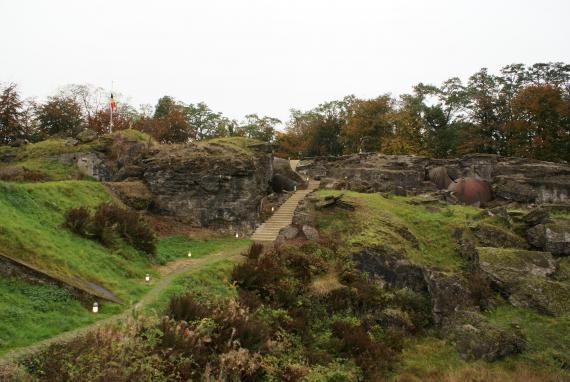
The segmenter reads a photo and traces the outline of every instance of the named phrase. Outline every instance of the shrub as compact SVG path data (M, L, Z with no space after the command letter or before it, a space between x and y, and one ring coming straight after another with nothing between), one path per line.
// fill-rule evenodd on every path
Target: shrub
M210 310L195 300L191 294L187 294L182 296L175 296L171 298L167 310L167 315L175 320L194 321L206 317L210 314Z
M91 216L88 210L83 207L69 210L66 214L65 226L74 232L85 237L91 237L97 240L106 246L113 246L120 237L138 250L151 254L156 254L156 238L152 229L148 226L138 213L107 203L102 203L98 207L93 216Z
M259 243L253 243L249 248L245 255L249 259L251 259L255 260L259 258L263 252L264 248L263 244Z
M397 359L397 353L401 350L402 344L402 335L393 332L388 335L385 341L376 341L371 338L367 331L362 325L354 326L349 323L342 321L335 321L332 326L332 332L334 337L340 339L338 351L342 354L353 356L357 365L362 369L370 380L375 380L381 377L382 373L390 369Z
M48 180L48 177L44 174L40 172L33 170L28 169L24 167L15 167L9 168L0 169L0 180L4 181L25 182L40 182Z
M64 225L70 230L75 233L82 236L87 236L87 228L90 221L91 217L90 213L88 209L84 207L80 207L78 208L73 208L67 211L65 215L65 221Z

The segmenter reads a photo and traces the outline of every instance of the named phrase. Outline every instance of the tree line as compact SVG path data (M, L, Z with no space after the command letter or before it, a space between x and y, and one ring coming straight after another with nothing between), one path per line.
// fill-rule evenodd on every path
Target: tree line
M491 75L486 68L479 70L464 83L455 76L439 86L421 83L413 87L412 92L395 97L387 93L371 99L360 99L352 95L322 104L308 111L292 110L283 132L276 130L281 121L272 117L250 114L238 122L210 109L205 103L187 104L168 96L161 97L155 106L145 105L137 109L125 102L119 102L114 117L114 129L136 129L149 134L161 143L181 143L217 137L242 136L274 143L278 155L291 157L348 154L362 151L392 154L411 154L438 157L453 157L471 153L490 153L555 161L570 161L570 65L559 62L530 65L512 64ZM68 85L42 103L29 99L22 99L15 84L0 85L0 144L13 144L21 140L38 141L51 136L73 136L86 127L102 135L109 131L109 94L102 89L86 85Z
M482 69L470 77L466 83L455 77L445 81L440 87L421 83L413 87L413 92L396 97L387 94L371 99L360 99L349 95L343 99L324 103L308 111L293 110L284 132L277 135L276 142L281 155L296 156L338 155L365 151L380 152L388 154L412 154L439 157L452 157L472 153L490 153L555 161L570 161L570 64L558 63L539 63L529 66L514 64L503 67L498 74L490 74L487 69Z
M88 85L69 85L59 89L57 93L49 97L43 102L39 102L34 99L23 99L16 84L10 83L0 87L0 144L10 145L19 144L23 141L36 142L52 137L72 137L87 128L101 135L110 131L110 94L103 89ZM187 104L177 100L170 96L162 96L154 107L150 105L143 105L137 109L128 103L119 101L113 115L113 130L136 129L147 133L162 143L181 143L218 137L233 136L241 136L266 141L273 141L277 124L281 123L278 119L249 113L241 122L226 117L221 113L213 111L205 103Z

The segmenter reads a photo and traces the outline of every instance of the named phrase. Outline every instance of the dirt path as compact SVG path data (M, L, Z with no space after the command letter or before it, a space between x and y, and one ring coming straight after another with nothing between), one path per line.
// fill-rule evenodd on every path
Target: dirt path
M66 332L56 336L36 343L29 346L17 349L0 356L0 366L10 363L15 362L20 358L32 355L53 344L58 343L64 343L98 328L127 318L132 315L134 311L140 310L146 305L156 300L168 285L178 276L188 271L197 270L204 266L231 259L238 259L239 254L243 251L244 247L240 246L233 249L209 255L196 259L183 259L172 262L158 269L163 277L159 280L152 287L132 308L127 309L123 312L113 316L96 322L87 326Z

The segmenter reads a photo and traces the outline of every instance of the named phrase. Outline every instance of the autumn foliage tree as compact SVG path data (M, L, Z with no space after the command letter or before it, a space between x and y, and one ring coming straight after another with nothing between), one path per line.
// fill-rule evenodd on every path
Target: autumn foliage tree
M328 102L306 112L293 110L285 133L278 134L277 141L279 155L292 156L306 156L375 151L391 154L411 154L450 157L472 153L488 153L509 156L513 155L552 161L570 161L570 65L562 63L539 63L528 67L522 64L514 64L503 67L498 75L491 74L486 68L474 73L465 84L458 78L451 78L439 86L418 83L411 94L405 94L396 99L386 94L372 99L358 99L352 95L340 101ZM329 112L336 108L343 111L336 114Z
M54 96L48 98L47 102L39 106L37 110L37 117L39 121L39 127L43 134L50 136L74 136L80 131L84 120L81 107L73 98L64 96Z
M1 88L0 99L0 144L9 144L24 136L23 121L23 110L24 104L20 97L15 84L9 84L2 89Z

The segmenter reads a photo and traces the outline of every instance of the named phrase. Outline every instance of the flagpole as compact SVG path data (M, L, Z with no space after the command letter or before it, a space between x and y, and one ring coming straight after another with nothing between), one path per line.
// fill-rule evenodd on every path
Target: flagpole
M112 95L113 89L113 83L112 81L111 88L111 95L109 103L110 113L110 133L114 132L113 131L113 107L112 103L113 99L113 93Z

